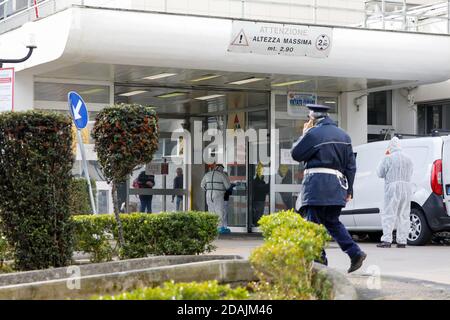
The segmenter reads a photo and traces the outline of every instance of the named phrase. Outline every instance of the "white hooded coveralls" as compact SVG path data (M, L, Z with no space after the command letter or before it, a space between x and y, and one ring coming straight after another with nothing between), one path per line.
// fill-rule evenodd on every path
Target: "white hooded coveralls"
M381 219L383 230L383 235L380 241L392 243L392 234L397 222L397 244L406 244L410 228L410 205L412 193L412 186L411 179L413 172L413 163L411 159L402 152L400 145L400 140L395 136L391 141L388 147L390 154L385 157L379 165L377 169L378 176L385 179L384 209L381 214Z
M205 174L201 182L201 186L206 192L206 199L209 213L216 213L219 217L219 227L227 227L227 213L225 209L224 197L226 190L230 188L231 184L229 179L227 175L217 170L213 170Z

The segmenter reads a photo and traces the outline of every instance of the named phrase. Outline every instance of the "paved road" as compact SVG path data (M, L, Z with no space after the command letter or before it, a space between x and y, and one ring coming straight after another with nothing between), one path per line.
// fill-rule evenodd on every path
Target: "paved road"
M382 249L376 248L376 243L360 243L361 248L369 255L362 269L355 273L355 277L359 277L356 282L372 280L378 275L385 276L396 276L431 281L444 284L450 284L450 246L440 245L431 245L423 247L408 247L405 249L397 249L395 246L390 249ZM250 255L251 250L262 243L262 239L252 238L244 238L231 237L226 239L220 239L215 242L218 249L213 253L220 254L237 254L246 258ZM335 243L331 243L327 251L329 260L329 266L342 272L345 273L349 266L349 259L338 247Z

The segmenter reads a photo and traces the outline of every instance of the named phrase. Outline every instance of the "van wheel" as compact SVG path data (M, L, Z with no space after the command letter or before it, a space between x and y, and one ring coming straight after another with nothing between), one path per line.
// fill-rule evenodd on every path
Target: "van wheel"
M410 230L408 237L408 244L411 245L419 246L427 244L431 240L432 234L431 230L428 226L427 222L423 213L420 209L412 208L410 216L411 225Z

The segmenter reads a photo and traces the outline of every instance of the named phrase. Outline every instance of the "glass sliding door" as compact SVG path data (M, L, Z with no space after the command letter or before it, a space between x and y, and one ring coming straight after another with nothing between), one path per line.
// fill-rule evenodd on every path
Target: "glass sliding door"
M244 164L240 161L233 162L227 161L227 172L230 178L230 181L236 185L230 198L228 205L228 223L234 232L252 232L257 231L257 221L264 215L270 212L269 200L270 182L270 153L269 142L270 142L268 126L269 123L268 110L259 110L245 113L246 123L245 128L247 135L245 143L241 145L235 145L235 152L238 156L246 160Z

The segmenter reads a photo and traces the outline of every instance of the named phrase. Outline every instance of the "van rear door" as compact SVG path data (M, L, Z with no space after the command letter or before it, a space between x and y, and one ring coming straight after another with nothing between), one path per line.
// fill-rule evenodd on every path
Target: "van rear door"
M442 173L441 182L443 187L443 191L444 203L448 214L450 217L450 135L442 138L443 139L442 160Z

